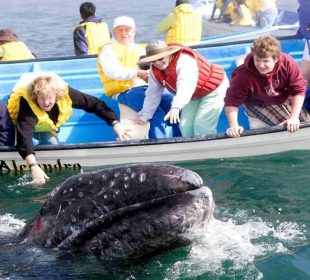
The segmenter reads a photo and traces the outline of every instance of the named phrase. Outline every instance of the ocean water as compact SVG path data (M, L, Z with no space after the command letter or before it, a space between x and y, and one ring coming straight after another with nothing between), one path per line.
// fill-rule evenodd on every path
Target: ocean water
M211 188L216 205L214 216L204 231L196 233L195 241L190 246L167 251L146 261L132 262L118 262L114 260L104 261L91 256L68 254L62 254L53 250L17 245L16 234L30 217L38 211L50 190L66 178L81 171L59 171L50 173L50 180L43 188L35 188L30 184L31 178L29 173L1 177L0 200L0 279L155 279L204 279L258 279L305 280L310 278L310 177L309 173L310 151L299 151L278 154L244 158L210 160L193 162L173 163L179 166L188 168L198 173L203 179L205 184ZM95 170L91 168L82 171Z
M68 254L61 254L57 251L33 247L23 247L16 239L16 233L24 226L26 221L39 210L49 192L66 178L81 171L66 170L49 173L50 180L43 188L36 188L31 185L31 177L29 173L0 176L0 279L124 279L128 280L139 279L155 280L160 279L191 280L240 279L288 279L305 280L310 278L310 177L309 173L310 151L300 151L246 158L210 160L194 162L179 162L174 164L191 169L201 175L205 184L211 188L216 204L214 217L203 232L197 232L196 241L190 246L165 252L147 261L131 262L104 261L91 256ZM72 33L73 27L79 20L78 7L82 1L70 0L0 0L0 28L12 28L39 58L73 55ZM127 15L135 18L137 26L137 43L163 37L157 34L155 28L160 19L174 6L174 1L153 0L155 1L107 1L94 1L97 7L97 14L102 16L111 28L114 16ZM283 7L290 8L295 5L297 0L279 0ZM95 169L86 169L82 171L90 171Z

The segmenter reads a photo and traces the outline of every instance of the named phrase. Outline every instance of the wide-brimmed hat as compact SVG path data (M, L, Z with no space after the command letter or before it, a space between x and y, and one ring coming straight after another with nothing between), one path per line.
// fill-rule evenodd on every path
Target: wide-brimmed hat
M146 55L138 61L139 66L140 65L144 65L148 63L153 62L159 59L161 59L174 53L178 51L183 47L179 46L169 46L163 41L154 41L146 45Z
M9 41L7 42L14 41L19 41L19 38L18 37L12 30L8 29L3 29L1 30L0 31L0 41Z
M113 24L113 29L119 26L123 26L122 25L131 27L131 28L135 29L135 22L133 18L126 16L121 16L116 18L115 17Z

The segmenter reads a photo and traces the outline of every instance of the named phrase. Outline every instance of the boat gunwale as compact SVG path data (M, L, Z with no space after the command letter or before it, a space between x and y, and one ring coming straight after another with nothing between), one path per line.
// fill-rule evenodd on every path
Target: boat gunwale
M126 147L144 146L151 145L165 145L181 143L190 143L210 141L225 139L235 139L230 137L225 133L218 133L204 136L186 137L179 137L159 139L153 140L155 139L132 140L126 141L106 141L98 142L76 143L67 143L69 144L62 143L54 145L40 145L34 146L34 151L43 151L79 149L90 149L103 148ZM279 132L283 132L287 129L285 125L278 125L278 126L262 128L248 130L244 131L241 138L267 134L271 134ZM0 146L0 153L3 152L17 151L17 148L14 146ZM301 122L300 129L310 128L310 121L308 122Z

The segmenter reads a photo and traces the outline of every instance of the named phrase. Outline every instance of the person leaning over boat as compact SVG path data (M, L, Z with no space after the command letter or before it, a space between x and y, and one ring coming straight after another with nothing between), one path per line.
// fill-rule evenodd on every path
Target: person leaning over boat
M12 30L8 29L3 29L1 30L0 31L0 61L9 61L20 60L35 59L35 57L28 48L25 43L21 42L19 38Z
M39 166L36 161L32 140L34 138L38 140L40 144L58 144L57 132L61 126L68 120L72 113L72 108L82 109L90 113L95 114L112 126L117 137L122 140L126 140L126 136L127 132L119 123L116 115L104 102L93 96L88 95L70 87L57 75L50 73L31 73L26 79L21 78L17 83L9 97L8 104L8 110L14 125L16 126L17 138L17 148L20 155L26 162L30 168L34 183L38 185L44 184L48 177L45 173Z
M209 62L195 51L188 47L176 44L167 45L164 41L153 41L146 46L146 57L139 60L140 65L151 63L149 79L149 86L146 92L146 97L142 109L139 113L140 120L136 120L137 123L142 124L151 118L159 103L165 88L175 95L169 111L164 118L172 123L180 123L180 127L182 136L187 137L216 133L216 129L219 117L223 108L224 102L223 101L228 84L228 80L222 67Z
M14 127L11 120L10 116L7 109L6 105L4 104L0 101L0 146L5 145L5 146L9 146L14 145L15 137L15 132Z
M85 2L80 5L80 15L82 20L75 28L73 34L74 47L76 56L83 56L87 55L98 54L98 48L109 42L111 40L108 25L102 21L102 18L95 15L96 9L95 5L91 2Z
M104 46L99 55L97 64L100 77L103 84L106 95L138 112L142 109L148 78L148 70L139 69L137 63L140 57L145 55L145 47L135 43L134 41L136 30L134 19L126 16L121 16L114 19L113 29L114 41ZM149 138L153 139L164 138L168 137L166 130L166 124L163 119L168 107L170 107L172 100L172 95L167 93L162 96L161 105L150 120ZM176 131L173 136L178 136Z
M244 128L238 125L238 107L243 105L249 120L250 128L256 128L286 124L288 132L295 132L299 129L300 121L304 121L309 120L309 115L303 107L305 95L306 82L302 76L298 63L290 56L281 52L279 42L273 37L269 35L264 35L257 38L253 43L251 47L251 53L245 58L245 62L233 71L231 81L225 97L225 109L229 124L229 127L226 132L229 137L240 137Z
M174 8L172 12L160 22L157 28L157 33L166 33L166 43L192 43L201 41L202 27L202 15L194 10L192 6L188 0L177 0Z

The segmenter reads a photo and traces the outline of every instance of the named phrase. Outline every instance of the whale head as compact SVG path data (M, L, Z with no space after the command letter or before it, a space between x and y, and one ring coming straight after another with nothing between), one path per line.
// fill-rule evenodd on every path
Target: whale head
M187 232L199 225L204 225L213 214L214 204L211 191L208 187L204 186L202 178L196 173L187 169L171 165L147 163L149 164L132 164L98 170L93 172L78 174L67 179L53 190L39 212L28 222L19 235L26 242L30 242L40 246L55 248L60 250L81 251L107 257L137 257L153 253L171 247L189 243Z

